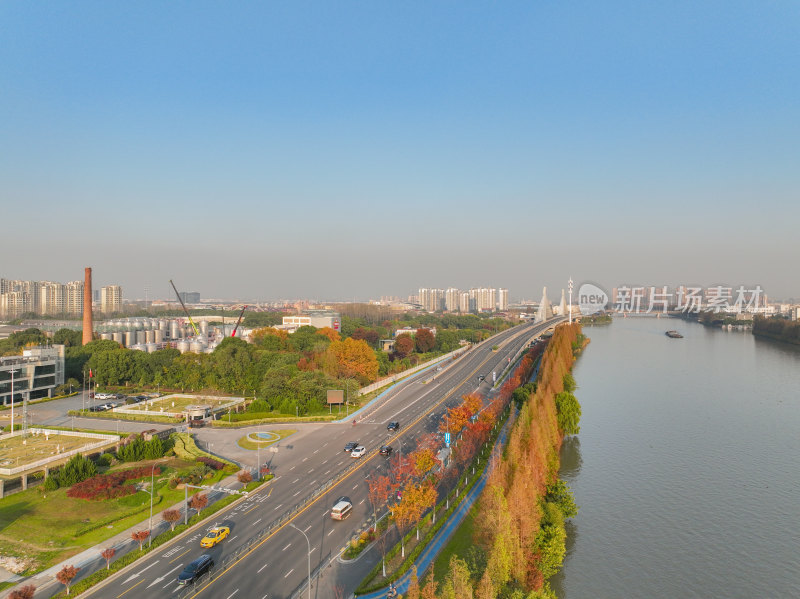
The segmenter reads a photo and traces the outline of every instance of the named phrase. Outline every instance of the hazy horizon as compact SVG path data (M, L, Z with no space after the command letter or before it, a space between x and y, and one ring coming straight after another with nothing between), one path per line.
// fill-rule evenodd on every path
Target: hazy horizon
M513 299L539 299L543 285L556 300L569 279L602 285L760 285L770 297L800 297L796 268L800 214L800 59L796 41L800 11L793 3L683 2L659 5L614 1L549 4L314 3L220 5L204 2L114 4L89 2L0 3L0 109L4 115L0 148L3 235L0 239L0 278L65 281L82 279L84 266L93 267L95 285L120 284L127 298L172 298L169 281L204 298L365 300L385 295L405 297L422 287L507 287Z

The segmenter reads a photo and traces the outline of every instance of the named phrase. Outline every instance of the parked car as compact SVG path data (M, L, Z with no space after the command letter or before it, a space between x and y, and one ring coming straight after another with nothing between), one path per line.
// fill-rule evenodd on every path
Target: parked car
M344 450L346 452L350 452L354 449L359 446L359 442L349 442L345 445Z
M214 546L223 540L230 534L230 527L221 526L212 528L201 541L201 546L205 548L209 548Z
M399 422L395 421L391 422L387 425L387 430L390 431L395 431L399 429Z
M210 570L214 566L214 562L211 556L207 554L204 554L199 557L187 565L183 572L178 576L177 581L179 585L185 585L193 583L201 576Z
M366 454L366 448L360 445L356 447L350 452L352 458L359 458Z
M391 456L393 449L391 446L385 445L380 448L380 454L387 457Z
M139 401L144 401L148 399L149 399L147 395L137 395L136 398Z

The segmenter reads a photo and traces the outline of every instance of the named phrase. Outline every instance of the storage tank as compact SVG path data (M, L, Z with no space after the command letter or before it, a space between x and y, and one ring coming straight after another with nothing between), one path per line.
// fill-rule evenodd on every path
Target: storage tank
M145 343L154 343L155 341L155 334L154 336L155 331L151 329L149 329L145 331L146 340Z
M179 337L179 329L178 322L173 320L170 324L170 335L171 339L178 339Z
M153 353L157 351L158 347L156 343L147 343L145 347L148 354L149 353Z
M184 339L181 339L181 340L177 342L177 349L182 353L188 352L190 349L190 342Z
M113 340L113 338L112 333L101 333L100 338L104 340Z
M137 330L136 333L136 343L138 344L142 344L146 343L146 332L143 330Z
M125 331L124 334L124 345L129 348L136 344L136 333L133 331Z
M203 319L200 323L200 327L199 327L202 334L203 335L207 337L208 333L208 321L204 320Z
M112 340L120 344L124 344L124 334L121 332L114 332L113 334L112 332Z
M153 331L154 335L153 339L155 343L162 343L164 340L164 331L161 329L157 329Z
M190 344L190 351L197 353L204 353L207 344L200 340L193 340Z

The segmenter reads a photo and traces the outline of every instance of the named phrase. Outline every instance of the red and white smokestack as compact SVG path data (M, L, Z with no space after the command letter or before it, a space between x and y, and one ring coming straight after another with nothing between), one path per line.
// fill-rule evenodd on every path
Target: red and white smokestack
M92 300L92 269L86 266L85 271L84 296L83 317L82 346L92 341L93 335Z

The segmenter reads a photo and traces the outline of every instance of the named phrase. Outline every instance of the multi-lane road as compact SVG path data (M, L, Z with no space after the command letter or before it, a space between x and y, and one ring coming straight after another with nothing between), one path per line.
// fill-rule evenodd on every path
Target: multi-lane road
M364 477L387 468L388 462L376 452L382 444L391 444L396 451L412 451L419 436L436 431L446 408L456 404L462 395L476 391L487 396L491 391L492 372L499 378L511 357L534 337L561 320L557 318L546 323L522 325L494 336L438 370L432 369L399 386L363 411L357 425L333 423L302 426L298 432L280 441L276 452L268 454L275 479L197 531L165 545L91 593L93 597L108 599L135 599L156 596L202 597L228 599L271 599L291 597L307 584L309 545L312 571L326 567L329 561L336 558L359 527L373 516ZM211 554L216 564L213 579L200 580L188 590L175 582L185 565L204 553ZM199 542L206 528L216 525L230 526L230 537L212 549L202 549ZM348 497L354 507L353 514L343 522L330 519L330 509L342 495ZM368 454L361 458L352 458L342 449L351 440L366 446ZM400 431L388 433L386 424L391 421L400 421ZM341 584L350 592L359 581L343 579Z

